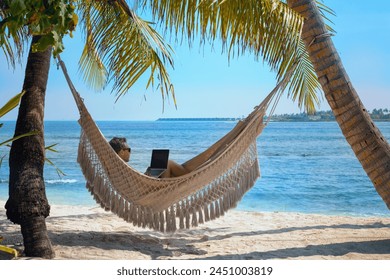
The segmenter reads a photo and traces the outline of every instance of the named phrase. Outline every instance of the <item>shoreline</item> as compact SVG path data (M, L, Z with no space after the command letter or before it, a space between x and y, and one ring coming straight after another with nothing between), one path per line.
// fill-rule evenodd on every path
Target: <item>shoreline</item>
M97 206L93 207L52 205L51 216L46 219L48 231L56 253L56 259L65 260L117 260L122 259L145 260L185 259L246 260L290 259L301 260L311 259L318 260L330 259L337 260L390 260L390 218L378 217L324 216L326 215L277 212L251 212L239 210L231 210L219 219L203 224L198 227L167 234L136 227ZM6 219L4 207L5 201L0 201L0 233L4 238L3 244L22 251L23 242L19 227Z

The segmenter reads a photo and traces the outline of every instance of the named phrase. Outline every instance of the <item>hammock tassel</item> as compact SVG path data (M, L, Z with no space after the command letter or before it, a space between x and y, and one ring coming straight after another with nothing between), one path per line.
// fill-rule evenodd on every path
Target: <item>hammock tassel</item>
M126 201L124 201L124 212L123 219L128 222L129 212L129 203Z
M196 211L195 207L193 207L192 210L192 221L191 225L194 227L198 226L197 212Z
M165 212L166 230L168 232L170 232L171 224L170 225L170 220L169 209L166 209Z
M170 232L175 232L177 230L176 219L176 214L174 206L172 204L171 208L171 212L172 226L172 231Z
M197 207L198 215L199 219L198 217L198 224L203 224L204 222L203 214L203 210L202 210L201 206L198 205Z
M140 226L143 228L146 228L146 217L145 208L142 206L139 207L140 212L139 225Z
M160 215L160 231L163 232L164 232L164 227L165 223L164 214L163 212L160 212L159 217Z
M122 197L119 198L119 203L118 216L123 219L124 219L125 215L125 208L124 201Z
M149 228L150 229L154 228L153 227L153 222L151 210L149 208L145 208L144 210L145 220L145 227Z
M220 217L220 211L219 202L217 199L215 202L215 217L218 218Z
M172 232L176 231L176 217L175 212L173 204L168 210L167 208L165 212L166 216L166 231L168 232Z
M176 209L178 209L179 223L179 227L180 229L184 229L185 225L184 224L184 215L182 207L180 206L180 207Z
M214 203L213 201L210 205L210 219L213 220L216 218L214 207Z
M93 186L87 182L86 185L86 187L91 194L95 193L93 191Z
M203 208L204 208L205 223L206 222L210 221L209 209L207 204L205 204Z
M229 188L226 192L226 193L223 198L223 211L226 212L230 209L231 205L231 194Z
M113 192L111 194L110 201L111 209L110 207L111 212L118 214L117 196L117 195L118 194Z
M111 195L111 191L110 189L106 189L102 197L101 196L101 200L104 206L104 210L106 211L110 211L110 205ZM98 195L99 199L100 198L99 196L99 192Z
M185 213L186 225L186 229L189 229L190 227L190 215L189 210L187 207Z
M128 212L127 219L126 221L130 223L134 222L133 221L134 211L134 207L132 203L129 203L129 208Z
M154 213L153 215L154 221L154 225L153 229L157 231L161 230L160 229L159 226L160 228L160 222L159 215L158 213Z
M224 202L225 204L224 199L224 197L221 197L219 205L220 207L220 218L222 215L223 217L225 213L224 208Z
M132 214L133 212L132 218L133 224L134 226L138 226L139 212L139 208L138 206L134 206L133 209Z

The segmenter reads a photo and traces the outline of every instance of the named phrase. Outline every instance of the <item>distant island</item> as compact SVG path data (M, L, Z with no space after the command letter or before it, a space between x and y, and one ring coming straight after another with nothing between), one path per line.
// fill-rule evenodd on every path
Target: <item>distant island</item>
M284 114L274 115L271 117L271 121L280 122L317 122L336 121L332 111L328 110L329 111L318 111L314 114L310 115L306 113ZM243 118L160 118L156 121L237 121ZM369 111L371 118L375 121L390 121L390 109L375 109L371 112Z
M159 121L237 121L243 118L160 118L156 120Z

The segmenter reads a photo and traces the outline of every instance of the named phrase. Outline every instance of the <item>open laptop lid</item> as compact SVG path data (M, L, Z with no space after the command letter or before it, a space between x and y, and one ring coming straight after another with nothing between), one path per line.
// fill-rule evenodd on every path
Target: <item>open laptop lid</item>
M152 154L150 168L155 169L166 169L168 165L169 151L168 149L154 149L153 151L152 149Z

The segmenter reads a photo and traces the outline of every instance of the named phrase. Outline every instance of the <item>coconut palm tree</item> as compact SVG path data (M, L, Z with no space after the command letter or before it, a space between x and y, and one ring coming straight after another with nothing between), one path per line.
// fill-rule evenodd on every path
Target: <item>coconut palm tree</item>
M43 170L45 159L44 130L43 126L45 97L52 51L56 54L62 51L62 37L72 30L77 18L73 13L72 1L58 0L49 2L36 3L23 5L19 2L5 1L0 4L0 44L10 64L14 65L23 53L23 47L28 38L28 33L33 34L27 61L23 88L24 94L21 100L15 131L15 137L34 131L34 135L13 141L11 148L9 162L10 167L9 196L6 206L8 219L20 225L24 241L25 255L35 257L50 258L54 257L54 252L47 233L45 218L49 215L50 207L46 196L43 175ZM124 94L146 70L151 70L148 86L154 85L155 76L158 76L162 95L173 93L165 66L172 62L170 50L150 25L135 15L123 1L80 1L78 4L86 32L86 42L80 65L86 74L85 79L98 88L105 86L109 81L114 80L114 90L120 95ZM50 28L44 25L51 19ZM41 23L37 18L47 19ZM65 18L69 20L61 21L57 18ZM63 27L57 22L64 22Z
M368 112L363 105L346 72L317 6L314 0L288 0L288 5L297 12L304 18L304 24L302 32L302 38L323 90L326 98L344 135L362 166L374 185L376 189L388 207L390 209L390 147L388 143L372 120Z
M43 114L45 94L50 65L51 49L49 48L43 52L29 52L25 75L25 79L23 87L25 94L21 101L15 131L15 136L27 133L33 131L37 131L36 135L25 137L13 142L11 148L9 162L10 170L9 183L10 187L9 192L9 198L6 204L7 214L8 219L15 223L20 224L23 237L26 256L33 256L50 258L54 256L50 241L47 234L45 219L49 214L50 207L47 200L45 190L43 176L43 170L45 159L45 149L43 129ZM36 43L41 37L38 36L33 36L32 44Z
M213 1L197 0L182 1L176 0L164 0L160 1L142 0L142 7L150 7L156 20L161 22L169 29L180 31L191 40L196 30L203 40L222 39L229 56L246 52L251 52L257 57L261 57L275 70L279 79L289 71L294 64L298 64L290 82L289 93L292 98L298 100L299 105L309 112L313 110L321 88L346 139L378 192L386 204L390 209L390 146L372 120L352 85L332 41L330 29L324 22L330 9L319 2L314 0L299 0L273 1L261 0L251 1L217 0ZM301 36L298 43L294 37L288 38L294 42L283 41L279 36L278 32L284 28L291 28L291 34L295 34L295 28L300 27L299 23L303 23ZM284 26L277 22L280 15L293 18L293 25ZM297 14L291 14L289 7Z
M43 176L43 169L45 157L43 126L43 114L45 95L51 56L51 47L39 52L33 51L39 41L46 37L37 35L32 37L31 46L28 57L23 88L24 94L20 102L19 112L15 132L15 137L34 132L31 136L21 138L12 142L9 161L10 169L9 198L6 204L7 217L13 222L21 225L21 230L24 240L26 256L35 256L50 258L54 256L54 252L47 234L45 219L49 214L49 206L45 192ZM24 7L27 13L27 7L18 2L2 1L0 7L0 44L9 63L13 66L21 58L28 36L29 30L24 27L24 23L21 19ZM32 11L29 15L29 20L39 13Z
M40 7L37 3L21 6L21 2L3 1L0 6L0 44L11 64L15 64L15 56L23 53L22 47L28 33L35 34L30 49L24 86L26 92L20 107L15 135L33 129L39 132L31 142L17 140L13 143L10 156L10 197L6 205L8 217L14 222L21 224L26 254L32 256L51 258L54 254L46 232L45 219L49 214L49 205L46 198L42 171L44 159L43 112L46 86L51 55L50 46L54 47L54 55L63 50L62 37L72 30L77 21L77 17L73 13L72 1L57 0L49 2L43 1ZM97 88L103 88L109 81L114 80L114 90L121 97L147 69L152 70L146 87L158 84L164 99L169 92L174 98L174 92L165 68L166 64L173 66L170 49L148 23L139 18L123 0L109 1L76 1L87 40L80 62L81 69L85 72L85 80ZM272 64L281 79L295 63L289 56L299 56L303 62L306 58L299 40L299 34L302 24L294 13L290 11L286 5L271 5L269 1L259 1L265 8L261 14L254 12L253 7L258 7L255 0L251 9L242 9L244 13L239 15L252 19L253 30L246 30L240 22L232 29L232 24L227 31L219 24L220 17L209 13L210 18L206 18L202 33L206 39L207 22L211 23L210 40L216 40L216 34L223 34L223 39L231 54L235 55L235 46L252 38L248 44L256 54L263 54ZM47 26L43 26L39 19L46 17L46 22L51 19L57 20L55 16L45 14L51 10L61 13L56 17L67 18L66 25L58 27L54 22ZM302 85L294 84L301 89L315 85L313 71L297 71L298 75L302 75L313 82ZM306 89L306 94L299 103L312 109L316 96ZM233 38L229 47L226 43L230 33L235 30L245 35ZM11 34L16 47L14 52L6 31ZM275 50L287 53L281 56L274 56ZM12 12L17 13L19 17L15 22ZM193 32L190 28L187 33L192 37ZM196 10L196 6L191 5L191 9ZM60 5L62 9L55 9Z

